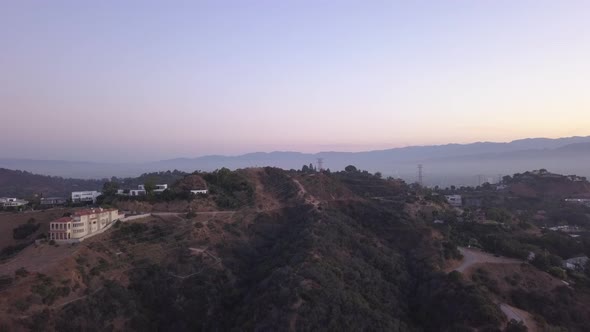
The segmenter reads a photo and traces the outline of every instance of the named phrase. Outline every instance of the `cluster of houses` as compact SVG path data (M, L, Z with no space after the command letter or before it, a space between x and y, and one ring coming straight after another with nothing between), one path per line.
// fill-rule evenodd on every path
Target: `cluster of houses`
M123 217L116 209L109 209L96 208L77 211L70 216L65 216L50 222L49 236L48 240L53 240L59 242L73 243L82 241L90 237L103 232L111 226L116 221Z
M138 185L138 189L120 189L117 191L117 195L126 196L142 196L147 194L147 192L144 185ZM156 184L153 189L153 193L158 194L163 192L168 189L168 184ZM190 191L191 193L196 195L203 194L208 194L208 189L195 189Z
M98 191L76 191L71 193L71 203L90 203L95 204L98 197L102 195L102 193ZM7 197L0 197L0 208L18 208L26 205L30 202L23 199ZM117 191L117 195L126 196L143 196L147 194L147 192L144 185L139 185L137 189L129 189L125 190L121 189ZM54 206L66 204L68 200L64 197L44 197L40 199L40 204L43 206ZM168 189L168 184L156 184L154 188L153 192L157 194L161 193ZM190 191L191 193L197 195L208 194L208 189L195 189Z

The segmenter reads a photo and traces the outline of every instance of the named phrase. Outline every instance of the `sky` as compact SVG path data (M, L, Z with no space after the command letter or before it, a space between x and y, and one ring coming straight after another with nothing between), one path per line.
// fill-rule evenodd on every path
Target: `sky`
M58 1L0 0L0 158L17 158L133 162L217 154L237 154L259 151L361 151L405 146L486 141L506 141L528 137L590 136L590 2L530 0L400 1L295 0L201 1Z

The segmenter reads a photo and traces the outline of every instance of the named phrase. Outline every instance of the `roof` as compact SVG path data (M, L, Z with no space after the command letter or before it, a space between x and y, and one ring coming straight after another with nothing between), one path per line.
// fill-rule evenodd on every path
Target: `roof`
M51 221L54 222L59 222L64 223L71 222L74 220L70 217L61 217L61 218Z

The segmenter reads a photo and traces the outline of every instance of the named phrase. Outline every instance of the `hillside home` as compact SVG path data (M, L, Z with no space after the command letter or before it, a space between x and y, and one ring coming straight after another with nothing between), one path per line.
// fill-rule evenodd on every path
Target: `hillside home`
M66 202L66 198L62 197L48 197L46 198L41 198L40 203L42 205L50 206L53 205L58 205L65 204Z
M445 195L445 197L448 203L453 206L456 207L461 207L462 205L462 196L460 195Z
M77 211L69 217L63 217L50 222L49 239L52 240L66 242L80 242L90 237L101 233L110 227L114 222L120 218L118 210L114 209L106 209L99 208Z
M200 189L196 190L190 190L191 193L197 195L204 195L208 194L208 190L206 189Z
M0 198L0 206L5 207L19 207L28 204L28 201L21 199L15 198L11 198L4 197Z
M564 200L566 201L564 202L570 203L588 205L586 206L590 206L590 199L588 198L569 198Z
M160 193L168 189L168 185L166 184L156 184L155 186L154 193Z
M138 185L138 189L134 189L126 190L120 189L117 191L117 195L130 196L141 196L146 195L147 191L145 189L145 185ZM169 188L167 184L158 184L154 186L156 188L152 191L155 193L161 193Z
M96 203L96 200L98 196L102 195L102 193L97 191L81 191L77 192L72 192L71 197L73 203L85 202L89 202Z

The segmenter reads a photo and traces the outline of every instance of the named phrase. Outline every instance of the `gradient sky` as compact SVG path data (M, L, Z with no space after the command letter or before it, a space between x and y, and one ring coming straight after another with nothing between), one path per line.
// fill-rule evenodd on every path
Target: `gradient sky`
M353 151L414 145L482 141L505 141L526 137L554 137L590 134L590 1L499 0L419 1L270 0L266 1L52 1L0 0L0 157L105 161L140 161L214 154L235 154L257 151L290 150L313 152L330 150Z

